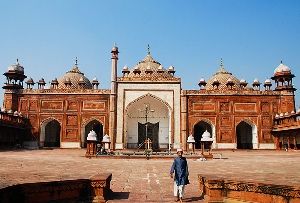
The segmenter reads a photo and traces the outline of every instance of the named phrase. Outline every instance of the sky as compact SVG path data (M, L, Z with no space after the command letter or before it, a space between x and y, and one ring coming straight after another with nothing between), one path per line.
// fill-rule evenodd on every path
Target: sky
M165 67L174 66L178 77L182 77L182 89L199 89L198 82L202 77L207 80L217 71L222 57L226 69L240 79L246 79L250 84L256 77L262 82L268 78L272 77L274 69L279 65L281 60L291 68L296 77L293 82L296 88L300 89L300 0L253 0L249 1L243 0L118 0L111 1L89 0L44 0L8 1L0 0L0 70L3 74L9 65L13 64L18 59L25 69L25 75L32 78L36 81L43 77L48 84L54 77L58 78L71 69L77 56L80 70L90 79L97 77L100 83L100 88L108 89L110 85L111 56L110 52L114 42L120 48L118 70L120 76L123 66L133 67L147 55L147 45L150 45L151 55ZM296 91L296 107L300 105L299 91ZM3 100L3 89L0 93L0 107ZM5 81L5 77L1 75L0 80L1 86Z

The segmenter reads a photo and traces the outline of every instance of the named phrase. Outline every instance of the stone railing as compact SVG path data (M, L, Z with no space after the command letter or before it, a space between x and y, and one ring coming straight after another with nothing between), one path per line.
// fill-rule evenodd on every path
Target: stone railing
M111 193L110 187L110 183L112 176L111 172L106 174L99 174L94 176L89 179L64 180L58 181L46 182L28 183L10 186L5 188L0 189L0 203L21 202L41 203L44 202L92 202L99 203L104 202L108 199L109 193Z
M18 93L29 94L66 94L64 93L73 94L109 94L112 92L108 89L22 89L18 91Z
M12 113L9 113L0 111L0 126L7 126L19 128L25 128L28 123L28 119L24 117L20 116L17 116Z
M255 183L243 181L237 181L227 180L211 177L204 177L198 174L198 179L200 187L200 191L205 202L211 203L232 202L248 202L271 203L293 203L300 202L300 186L271 185L269 184Z
M273 129L273 131L290 130L296 129L300 129L300 112L298 112L293 114L292 114L275 117Z
M204 89L200 90L182 90L182 94L185 95L225 95L223 94L232 95L279 95L279 92L274 91L270 90L250 90L246 89L240 90L232 90L228 89L222 90L224 89L214 90L207 90Z

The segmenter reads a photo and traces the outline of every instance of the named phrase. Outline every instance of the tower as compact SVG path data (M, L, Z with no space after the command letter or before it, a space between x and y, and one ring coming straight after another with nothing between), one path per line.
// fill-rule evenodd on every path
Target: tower
M275 91L279 91L280 93L280 100L279 113L284 113L293 111L295 112L296 111L295 106L295 98L294 93L296 90L293 85L292 80L295 76L296 75L292 74L291 70L288 66L284 65L281 60L280 65L274 70L274 74L272 78L275 82Z
M112 142L112 145L111 145L114 149L115 145L116 138L117 114L117 70L118 52L119 54L118 47L115 45L114 45L111 51L112 56L111 57L112 62L111 67L111 85L110 102L110 106L109 125L109 131Z
M5 109L10 110L17 111L18 109L18 103L17 92L19 89L23 89L23 82L26 77L24 74L24 70L23 66L20 65L18 59L17 59L16 63L8 67L7 71L3 74L6 78L7 80L3 87L5 91L4 99L4 103L3 105Z

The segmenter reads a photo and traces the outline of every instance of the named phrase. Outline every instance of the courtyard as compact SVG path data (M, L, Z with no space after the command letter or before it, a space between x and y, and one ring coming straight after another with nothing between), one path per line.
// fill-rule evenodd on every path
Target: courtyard
M0 188L11 185L29 182L37 182L72 179L86 178L101 172L108 172L112 173L111 189L114 193L113 198L107 202L173 202L173 181L169 176L169 172L172 161L171 159L155 159L151 160L141 159L99 159L95 158L89 159L84 157L85 153L84 149L47 149L42 150L36 150L4 151L0 152ZM184 200L187 202L201 202L199 188L197 178L197 174L213 176L235 180L240 180L273 184L286 185L300 185L300 151L249 150L225 150L221 151L213 151L218 158L222 153L222 159L214 159L205 161L201 161L193 159L188 159L190 175L190 184L186 186Z

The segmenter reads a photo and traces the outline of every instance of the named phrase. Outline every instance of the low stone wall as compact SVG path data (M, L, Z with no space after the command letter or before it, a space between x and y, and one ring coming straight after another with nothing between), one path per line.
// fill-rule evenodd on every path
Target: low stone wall
M10 186L5 188L0 189L0 197L1 203L9 203L16 202L20 203L25 202L35 203L50 202L93 202L98 203L105 202L108 198L109 193L111 192L110 187L110 182L113 174L99 174L87 179L66 180L58 181L46 182L28 183Z
M204 177L198 174L198 178L200 186L200 191L205 201L209 203L232 202L245 202L272 203L300 203L300 186L294 186L276 185L257 183L237 181L227 180L211 177Z

